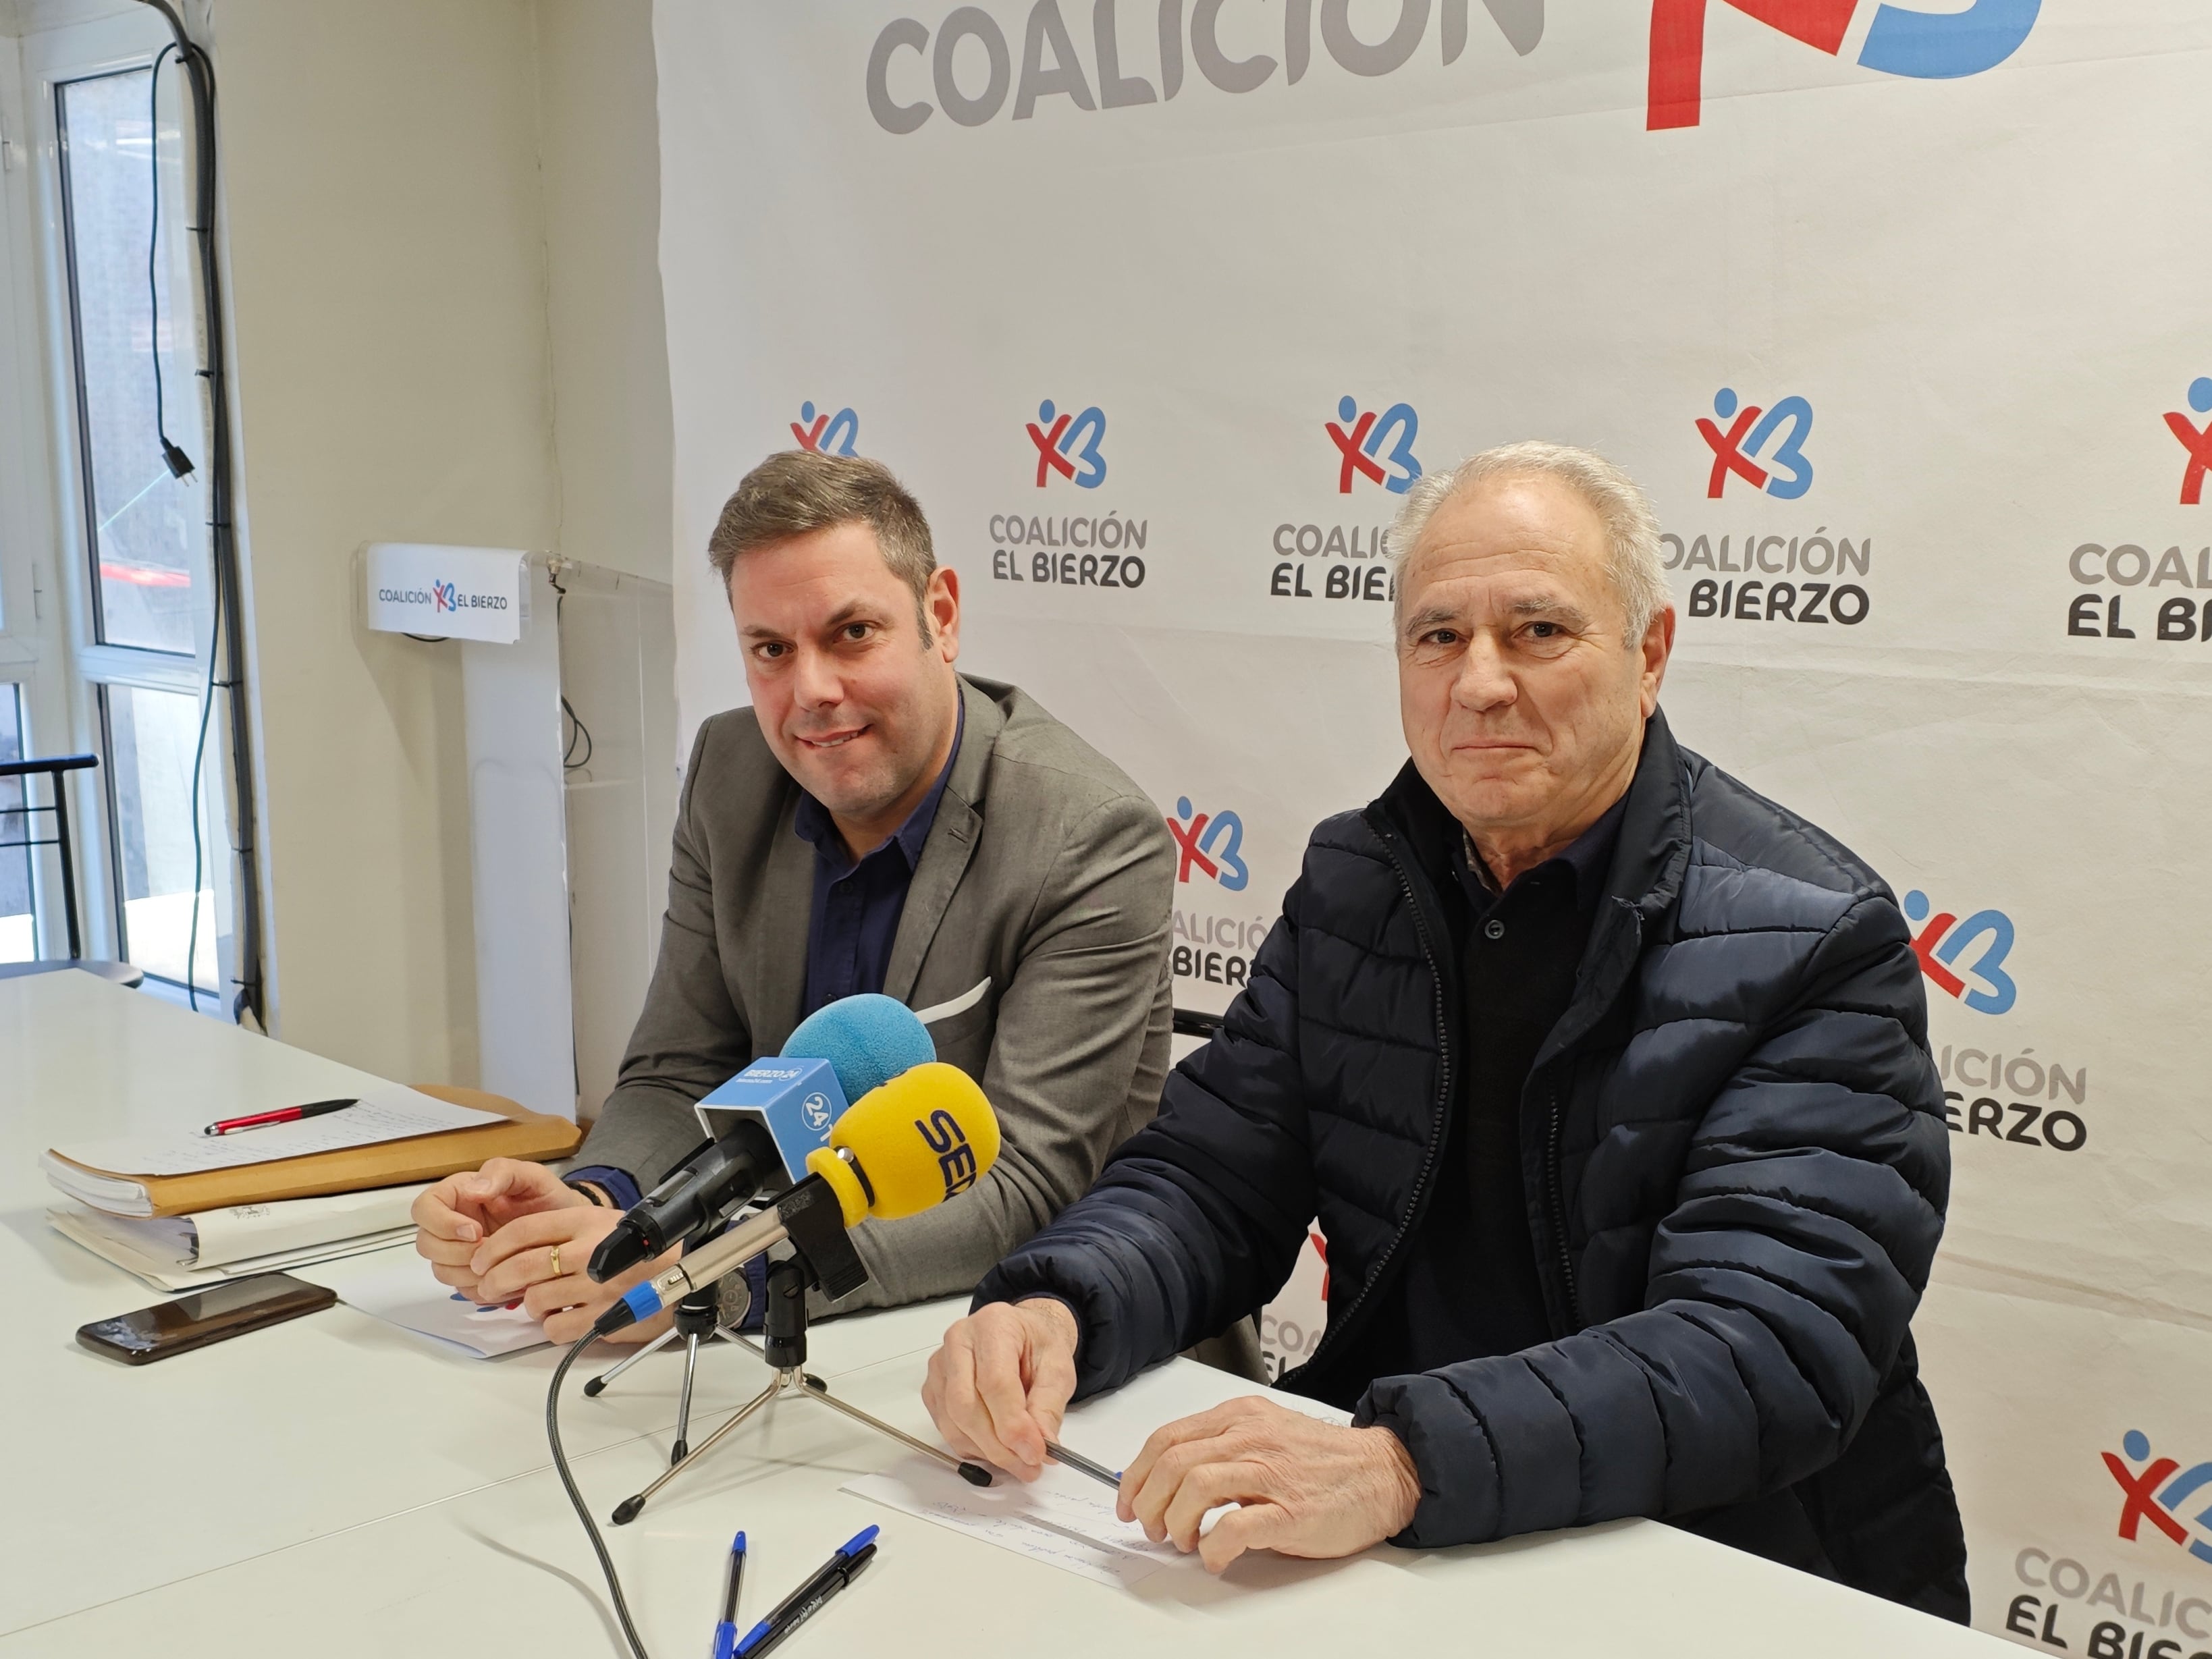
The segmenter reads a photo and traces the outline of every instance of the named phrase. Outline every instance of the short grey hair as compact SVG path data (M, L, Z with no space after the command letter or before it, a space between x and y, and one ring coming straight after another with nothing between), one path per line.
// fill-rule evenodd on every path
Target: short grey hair
M1644 492L1625 471L1592 450L1533 440L1491 448L1444 471L1425 473L1408 490L1390 531L1389 546L1401 580L1410 556L1436 510L1452 496L1492 480L1512 477L1540 477L1555 479L1569 487L1597 514L1605 527L1608 545L1607 574L1626 611L1629 642L1641 641L1652 619L1672 602L1662 559L1658 524Z

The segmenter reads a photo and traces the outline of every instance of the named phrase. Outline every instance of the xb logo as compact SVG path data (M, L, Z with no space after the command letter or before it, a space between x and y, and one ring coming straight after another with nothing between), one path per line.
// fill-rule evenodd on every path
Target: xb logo
M1418 432L1418 416L1410 404L1401 402L1391 405L1378 417L1373 410L1362 410L1354 398L1346 394L1339 400L1337 422L1325 422L1325 428L1340 456L1340 494L1351 494L1355 474L1364 476L1395 494L1404 494L1420 476L1422 469L1412 449ZM1381 455L1393 470L1387 471L1377 458ZM1385 456L1384 447L1395 434L1395 441Z
M801 1102L800 1109L802 1119L809 1129L819 1133L827 1131L831 1126L833 1116L828 1097L821 1092L817 1091L809 1095Z
M1948 911L1930 915L1932 906L1926 894L1916 890L1905 894L1902 905L1906 918L1917 925L1925 922L1911 944L1924 975L1966 1006L1988 1014L2001 1015L2009 1011L2016 1002L2017 987L2002 966L2014 942L2014 926L2008 915L1990 908L1971 915L1963 923ZM1978 955L1961 967L1960 959L1978 941L1986 941Z
M442 583L434 580L430 586L434 604L434 614L458 610L457 586L449 580Z
M2184 1471L2177 1460L2168 1457L2153 1458L2149 1440L2140 1430L2130 1430L2123 1437L2124 1458L2106 1450L2102 1460L2124 1494L2117 1536L2124 1540L2137 1540L2139 1522L2148 1519L2155 1529L2201 1560L2212 1564L2212 1506L2192 1514L2177 1513L2183 1505L2204 1496L2204 1488L2212 1485L2212 1462L2203 1462Z
M2170 410L2163 418L2189 454L2179 496L2180 504L2200 505L2203 482L2208 470L2212 468L2212 420L2201 431L2185 414ZM2188 387L2187 398L2190 407L2199 414L2212 414L2212 378L2198 377Z
M1194 866L1227 891L1242 891L1249 883L1249 871L1241 857L1242 824L1238 815L1232 811L1195 815L1188 796L1177 800L1176 817L1164 820L1177 848L1177 883L1188 883Z
M854 455L857 435L857 416L850 406L841 409L834 415L818 414L811 399L802 403L799 421L789 423L791 431L802 451L848 457Z
M1724 433L1713 419L1700 416L1695 424L1714 456L1708 489L1709 499L1721 499L1729 475L1733 472L1769 495L1785 500L1797 500L1808 491L1814 475L1811 463L1801 452L1814 420L1811 406L1803 397L1785 397L1767 411L1753 404L1740 406L1737 394L1724 386L1715 396L1713 408L1720 420L1732 422ZM1787 434L1771 455L1764 455L1768 442L1787 426ZM1753 458L1763 456L1767 465L1762 466Z
M1096 489L1106 477L1107 465L1099 448L1106 428L1106 417L1096 404L1072 416L1057 411L1054 402L1048 398L1040 404L1037 421L1027 423L1026 430L1037 452L1036 487L1044 488L1051 473L1055 471L1080 488Z
M1996 67L2018 50L2036 22L2041 0L1972 0L1965 8L1933 12L1883 1L1876 6L1858 63L1878 72L1917 79L1949 79L1977 75ZM1708 0L1652 0L1647 131L1695 127L1700 121L1702 69ZM1838 55L1862 0L1721 0L1724 4L1832 57Z

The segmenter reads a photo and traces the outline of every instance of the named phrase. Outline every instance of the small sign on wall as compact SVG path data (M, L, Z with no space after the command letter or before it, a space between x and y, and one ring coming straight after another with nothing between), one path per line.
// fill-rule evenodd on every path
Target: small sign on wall
M368 544L362 556L366 625L373 630L498 643L514 643L520 638L526 616L526 552L517 550L416 544Z

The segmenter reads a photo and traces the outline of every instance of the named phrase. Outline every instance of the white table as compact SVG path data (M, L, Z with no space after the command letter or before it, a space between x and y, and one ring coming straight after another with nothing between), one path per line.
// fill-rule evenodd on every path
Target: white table
M8 1501L0 1517L0 1655L115 1655L157 1642L166 1659L278 1653L603 1655L620 1651L590 1552L553 1476L541 1426L550 1350L489 1363L460 1358L343 1307L138 1370L78 1349L76 1325L159 1298L48 1229L35 1153L57 1139L206 1121L238 1100L337 1095L366 1082L362 1074L81 975L0 981L0 1273L17 1305L0 1387ZM1249 1558L1221 1580L1170 1568L1128 1592L1103 1587L839 1492L841 1481L896 1462L900 1450L823 1408L787 1404L739 1431L610 1540L655 1659L697 1653L708 1639L730 1533L750 1533L747 1616L756 1617L848 1536L872 1521L885 1529L875 1568L787 1650L971 1656L1050 1646L1056 1659L1088 1656L1486 1650L1548 1655L1944 1655L2007 1650L1984 1638L1647 1522L1423 1554L1382 1548L1343 1564ZM673 1422L678 1364L666 1353L639 1366L597 1401L570 1393L562 1420L580 1482L600 1516L661 1466ZM940 1304L826 1322L814 1331L810 1368L862 1407L927 1437L916 1390L927 1355L955 1308ZM707 1426L766 1379L757 1358L721 1345L702 1373Z

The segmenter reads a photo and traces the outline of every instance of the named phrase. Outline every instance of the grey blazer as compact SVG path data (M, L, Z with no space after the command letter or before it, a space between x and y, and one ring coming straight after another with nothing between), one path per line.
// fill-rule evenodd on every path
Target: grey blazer
M891 950L884 992L917 1008L953 1001L981 987L974 1006L932 1026L939 1055L978 1080L1000 1119L1004 1146L996 1168L957 1201L902 1221L864 1223L854 1234L871 1282L836 1308L890 1305L960 1291L1086 1190L1109 1152L1154 1116L1170 1052L1172 844L1158 811L1125 775L1016 687L963 678L966 725L959 752L915 871ZM752 708L715 714L700 727L682 787L659 958L617 1081L576 1161L623 1169L649 1188L702 1141L692 1103L760 1056L777 1053L800 1017L815 853L793 830L800 789L769 750Z

